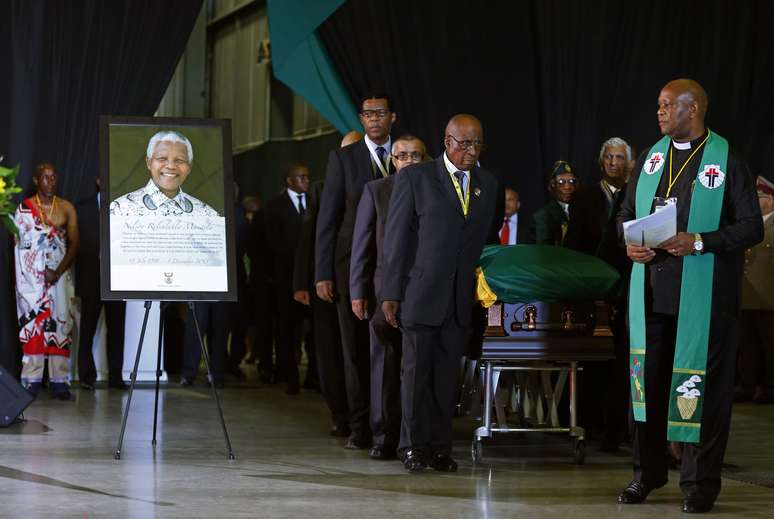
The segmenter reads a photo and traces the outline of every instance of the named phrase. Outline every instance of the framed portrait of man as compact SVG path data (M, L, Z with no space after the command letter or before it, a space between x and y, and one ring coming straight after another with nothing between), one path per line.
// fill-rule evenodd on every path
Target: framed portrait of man
M236 301L236 265L234 237L234 187L231 168L231 134L229 120L206 119L151 118L101 116L100 121L100 219L101 234L100 255L101 296L105 300Z

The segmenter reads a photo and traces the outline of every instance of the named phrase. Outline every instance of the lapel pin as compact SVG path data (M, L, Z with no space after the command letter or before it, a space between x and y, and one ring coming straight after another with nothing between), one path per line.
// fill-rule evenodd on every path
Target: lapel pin
M480 196L481 192L480 188L476 187L473 191L475 196Z

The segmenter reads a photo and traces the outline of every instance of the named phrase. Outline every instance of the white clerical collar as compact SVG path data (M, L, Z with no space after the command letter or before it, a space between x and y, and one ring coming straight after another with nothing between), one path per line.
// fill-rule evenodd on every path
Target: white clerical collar
M467 177L469 176L470 172L469 170L461 170L456 167L448 158L446 153L445 151L443 155L445 166L448 172L453 175L456 171L462 171L465 175Z
M691 143L690 141L682 142L678 142L673 140L672 143L675 148L679 150L684 150L691 149Z

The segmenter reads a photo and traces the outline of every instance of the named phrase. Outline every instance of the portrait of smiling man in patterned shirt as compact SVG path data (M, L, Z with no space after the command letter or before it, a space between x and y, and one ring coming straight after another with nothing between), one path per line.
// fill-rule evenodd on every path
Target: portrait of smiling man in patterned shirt
M191 172L193 159L193 148L188 138L179 132L171 131L160 131L153 135L148 143L145 162L151 178L142 188L119 197L111 202L109 210L111 215L120 216L218 216L218 212L204 202L184 192L181 187Z

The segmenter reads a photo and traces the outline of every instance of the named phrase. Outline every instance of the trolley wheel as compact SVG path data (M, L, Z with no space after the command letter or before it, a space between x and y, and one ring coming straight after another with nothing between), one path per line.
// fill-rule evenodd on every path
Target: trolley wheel
M481 440L473 439L471 446L471 456L473 464L479 463L481 461L483 453L483 446Z
M584 440L580 440L576 439L574 442L574 462L579 465L584 464L586 451L586 445Z

